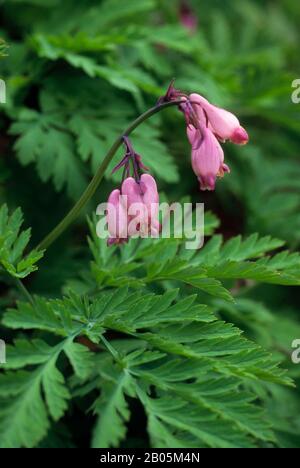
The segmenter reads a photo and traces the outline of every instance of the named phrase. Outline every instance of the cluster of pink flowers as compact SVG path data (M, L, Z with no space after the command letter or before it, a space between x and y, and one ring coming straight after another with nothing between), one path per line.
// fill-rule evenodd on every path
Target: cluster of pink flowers
M154 237L158 236L160 229L160 225L158 219L158 208L159 196L155 179L150 174L143 174L138 182L132 177L127 178L122 182L121 190L117 189L110 194L108 201L109 207L107 215L108 228L110 236L108 240L108 245L126 243L129 237L137 236L142 237L150 235Z
M240 124L236 116L227 110L217 107L208 102L205 98L197 94L191 94L187 100L182 104L181 109L186 114L187 124L187 135L192 147L192 167L199 181L201 190L214 190L217 177L223 177L225 173L231 172L229 168L224 162L224 152L219 142L225 142L228 140L236 144L242 145L247 143L249 138L247 132Z
M158 236L160 229L160 225L158 219L158 210L159 196L155 179L149 174L141 174L142 171L149 170L142 164L141 157L133 149L128 137L124 137L124 142L126 149L125 155L120 163L115 167L114 171L124 167L123 178L121 189L115 189L110 195L108 200L107 221L109 234L108 245L127 243L129 237L146 237L150 235L153 237ZM134 178L130 176L130 169L132 165Z
M185 116L187 127L187 135L192 147L191 161L193 170L199 181L201 190L214 190L217 178L231 171L224 161L224 153L220 142L230 141L236 144L242 145L247 143L249 138L246 131L240 124L236 116L227 110L215 106L198 94L192 94L188 96L175 89L172 82L166 94L158 101L158 105L166 102L179 101L178 106ZM109 235L108 245L117 244L127 242L129 237L137 236L144 237L149 235L153 237L158 235L160 231L160 225L158 219L158 210L159 196L155 179L149 174L141 174L148 169L142 164L141 157L134 150L128 138L124 137L126 152L120 163L115 167L114 171L123 167L123 178L121 189L115 189L110 195L108 201L107 220ZM133 178L131 174L131 167L133 171Z

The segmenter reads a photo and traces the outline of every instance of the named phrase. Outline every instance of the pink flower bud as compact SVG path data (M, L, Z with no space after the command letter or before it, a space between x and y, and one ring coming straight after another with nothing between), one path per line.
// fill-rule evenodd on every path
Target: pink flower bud
M195 104L196 111L199 118L203 122L203 110L205 115L206 114L210 127L215 135L222 141L230 140L234 143L239 144L246 144L249 139L248 135L245 129L241 126L239 121L235 115L228 111L210 104L205 98L198 94L190 94L190 101Z
M155 180L150 174L142 174L139 184L131 177L127 178L122 185L122 195L127 196L128 210L128 230L129 236L137 235L139 232L141 236L147 236L149 232L153 235L157 235L159 231L158 214L158 207L159 197Z
M150 231L152 236L157 236L160 231L160 224L158 220L159 202L159 196L155 179L151 175L147 174L142 174L140 184L143 195L142 194L144 204L147 208L148 212L148 220Z
M128 238L127 225L128 225L127 212L127 208L125 203L120 194L120 190L116 189L110 195L108 200L107 219L108 228L109 234L108 245L117 244L127 242Z
M201 124L199 129L189 130L189 137L192 142L192 167L200 183L200 190L215 190L216 177L222 177L224 173L229 171L229 167L224 164L224 154L221 146L216 138L210 129Z
M140 203L143 204L142 195L141 191L140 186L135 180L133 177L129 177L124 180L124 181L122 185L121 192L123 196L127 196L128 209L132 204L136 203Z
M128 233L130 237L136 235L141 231L144 232L145 226L147 223L147 214L143 202L141 189L140 184L136 182L134 178L129 177L124 180L122 187L122 196L127 196L128 210L127 212L128 216Z

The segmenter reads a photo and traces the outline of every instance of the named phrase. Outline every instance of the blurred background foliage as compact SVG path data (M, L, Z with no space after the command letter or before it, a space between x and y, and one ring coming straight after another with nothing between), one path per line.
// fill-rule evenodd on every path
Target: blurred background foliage
M226 145L225 153L233 173L218 182L216 193L199 193L198 185L190 166L189 149L182 115L170 108L138 129L132 138L135 147L158 180L160 189L173 201L188 195L195 201L201 201L220 218L219 230L225 237L256 232L284 239L291 250L297 249L300 241L300 167L299 163L300 107L291 101L292 81L300 77L299 42L300 4L295 0L250 1L192 0L185 2L174 0L84 0L1 0L0 5L0 36L9 47L0 44L0 54L8 53L9 57L0 61L0 76L7 84L7 103L0 106L0 198L12 207L22 206L27 224L33 226L33 245L43 237L79 196L115 138L137 114L154 104L174 76L177 87L188 92L199 92L217 105L226 107L237 114L250 136L248 147ZM299 306L299 290L244 283L237 289L237 308L220 300L212 300L223 318L238 325L249 337L284 358L292 376L300 382L300 368L290 363L291 341L300 337ZM90 257L85 241L87 231L85 216L52 247L40 269L39 275L28 280L35 292L53 296L75 279ZM256 390L266 403L281 446L300 446L300 392L271 385ZM108 170L107 177L87 211L93 210L97 202L103 202L116 180ZM11 300L4 287L1 298L3 306Z

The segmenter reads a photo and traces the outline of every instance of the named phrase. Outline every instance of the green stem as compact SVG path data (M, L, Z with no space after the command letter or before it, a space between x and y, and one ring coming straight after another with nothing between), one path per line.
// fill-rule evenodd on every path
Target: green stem
M15 282L18 288L26 299L27 299L33 306L34 302L33 298L27 289L19 278L14 278L15 280Z
M105 347L113 357L117 363L122 364L122 360L117 351L110 344L103 335L100 335L100 339Z
M80 198L59 224L43 239L37 247L38 250L43 250L49 247L68 227L78 216L81 211L94 194L103 178L105 172L116 152L122 144L124 136L128 136L142 123L155 114L168 107L177 105L182 101L178 100L158 105L150 109L141 115L120 135L117 138L108 152L96 173L86 189Z

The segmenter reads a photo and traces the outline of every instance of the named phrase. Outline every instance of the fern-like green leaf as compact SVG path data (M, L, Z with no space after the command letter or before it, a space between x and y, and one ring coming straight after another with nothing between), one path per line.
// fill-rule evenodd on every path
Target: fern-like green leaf
M101 388L101 395L98 400L94 403L94 412L99 416L93 433L92 448L104 448L112 446L118 446L120 442L126 437L126 428L125 423L129 420L130 416L128 405L125 398L124 392L128 393L132 393L132 380L130 374L126 372L118 374L110 362L108 367L101 366L101 372L105 373L105 382Z
M80 377L86 376L91 368L91 357L90 352L77 343L73 343L74 336L66 339L54 346L50 346L42 340L16 340L13 346L7 346L7 363L2 366L6 372L0 375L0 396L1 400L0 419L0 446L4 448L13 447L34 447L44 438L50 426L50 417L55 421L59 420L64 414L67 408L70 397L70 393L66 385L65 378L58 368L57 359L63 351L74 365L74 357L79 359L74 366ZM32 370L20 370L28 367ZM8 371L15 368L16 372ZM32 366L37 366L33 370Z
M23 222L23 216L20 207L9 216L7 205L3 205L0 209L0 263L2 268L11 275L17 278L24 278L37 269L36 263L43 257L43 251L33 250L27 255L24 255L24 251L30 239L30 229L20 232L20 229Z
M119 253L117 249L108 252L104 245L103 240L98 239L93 232L94 227L91 223L92 237L89 241L95 261L92 263L91 272L100 287L106 284L112 286L128 285L137 287L151 283L169 281L183 283L212 295L233 302L232 294L223 286L230 284L233 280L246 279L264 283L287 285L300 285L300 279L299 273L300 259L299 253L294 254L284 251L272 256L267 254L282 247L284 242L269 236L260 238L256 233L243 240L239 235L223 244L222 236L214 236L199 250L187 250L184 244L185 240L171 239L161 239L145 241L134 240Z

